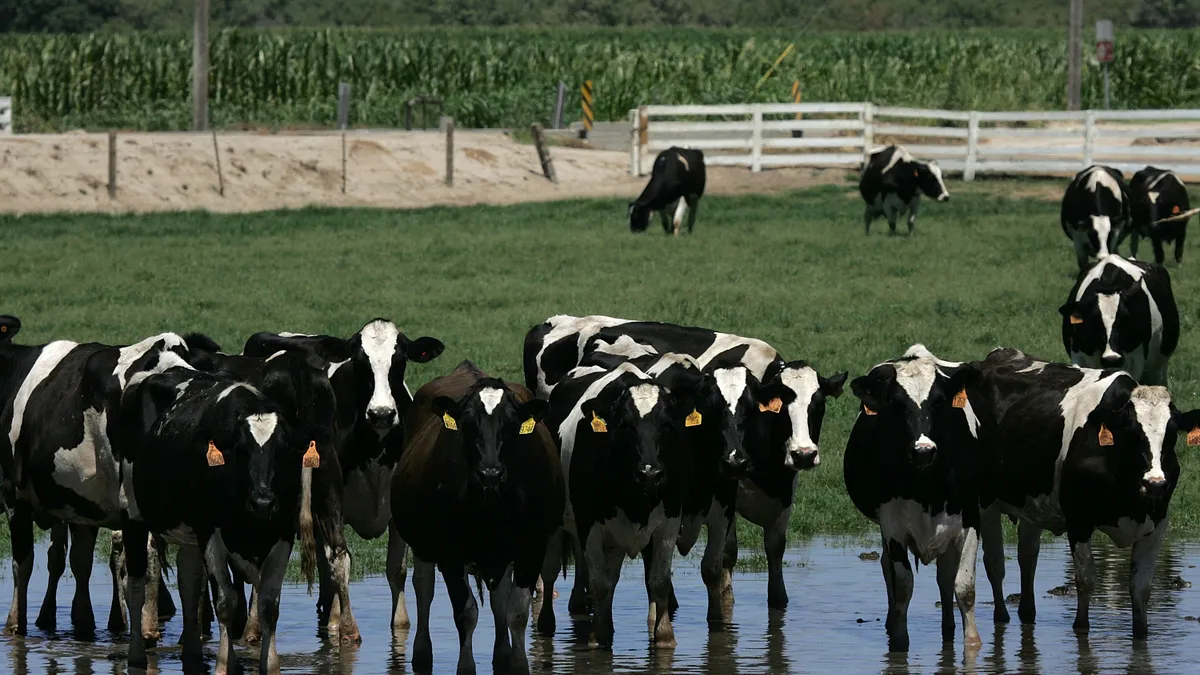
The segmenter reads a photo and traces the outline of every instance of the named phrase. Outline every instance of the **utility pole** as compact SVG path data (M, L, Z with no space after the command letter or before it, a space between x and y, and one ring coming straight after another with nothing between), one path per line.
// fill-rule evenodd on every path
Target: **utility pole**
M208 129L208 82L209 60L208 33L209 9L209 0L195 0L192 88L193 114L193 130L202 131Z
M1067 88L1068 110L1081 110L1082 53L1081 46L1083 18L1083 0L1069 0L1068 69L1068 81Z

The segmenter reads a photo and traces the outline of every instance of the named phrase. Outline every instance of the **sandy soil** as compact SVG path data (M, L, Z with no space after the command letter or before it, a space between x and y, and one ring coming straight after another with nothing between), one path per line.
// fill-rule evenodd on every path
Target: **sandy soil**
M248 132L217 135L225 193L221 195L211 135L170 133L130 133L117 136L117 193L114 200L107 195L108 137L101 134L20 135L0 138L0 212L17 213L69 211L115 212L204 209L228 213L316 205L410 208L437 205L504 204L589 197L635 197L647 180L629 177L627 153L554 146L551 154L560 183L552 184L543 177L535 149L501 133L461 132L455 136L454 186L445 186L445 144L440 133L385 132L348 135L346 146L346 193L342 193L342 147L339 135L261 135ZM708 172L708 194L768 193L820 184L845 184L847 172L839 170L788 169L754 174L745 169L712 167Z

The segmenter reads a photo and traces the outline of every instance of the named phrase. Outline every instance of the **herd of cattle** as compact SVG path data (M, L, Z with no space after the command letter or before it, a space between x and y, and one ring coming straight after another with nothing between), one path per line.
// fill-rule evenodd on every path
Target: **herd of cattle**
M393 628L410 626L405 596L407 547L413 548L417 621L412 663L418 672L433 666L429 616L437 568L445 582L459 634L458 672L474 672L471 641L479 612L469 578L487 585L497 630L493 665L501 672L529 672L525 648L532 594L542 583L538 633L555 633L554 584L569 555L576 563L568 610L593 616L591 643L612 647L613 595L625 557L643 556L650 635L657 646L674 646L672 556L690 552L707 526L701 570L712 625L730 621L737 514L763 529L768 563L768 607L787 607L782 558L800 472L817 469L825 405L842 394L849 373L820 373L804 360L789 360L761 339L659 322L559 315L533 327L524 338L524 385L493 378L468 361L411 393L404 381L406 365L436 359L445 348L435 337L408 338L390 320L374 319L351 337L257 332L233 355L202 334L164 333L124 347L59 340L42 345L15 345L21 321L0 315L0 487L11 530L15 590L6 631L25 634L35 523L51 532L47 592L35 625L54 628L57 584L69 559L77 584L70 618L77 633L95 629L88 581L99 527L113 530L111 632L130 631L129 667L145 668L162 619L177 611L162 577L167 544L175 544L185 669L203 669L202 636L218 621L217 673L238 671L234 641L258 644L260 672L279 672L275 633L284 574L298 534L302 574L317 591L318 626L336 641L360 640L351 604L345 525L367 540L387 535ZM1097 529L1132 551L1133 637L1146 637L1149 585L1179 473L1174 440L1200 446L1200 411L1177 411L1167 389L1167 363L1179 340L1178 314L1166 269L1117 255L1126 233L1150 237L1160 261L1164 239L1182 243L1189 209L1186 192L1174 174L1146 169L1127 187L1119 172L1094 166L1076 176L1063 200L1062 222L1083 268L1060 311L1068 366L1000 348L973 362L944 361L919 344L848 382L860 408L846 447L843 477L852 502L881 529L889 647L906 651L914 564L936 562L944 639L954 639L958 606L967 643L980 642L974 618L976 556L980 540L998 621L1007 621L1001 517L1019 520L1020 620L1034 622L1034 573L1042 529L1069 536L1079 596L1075 629L1086 633L1094 576L1090 542ZM939 170L892 146L868 162L862 181L868 221L882 213L891 227L906 208L912 229L920 193L948 200ZM656 185L700 169L700 186L682 194L693 214L703 188L703 157L667 152L655 163ZM665 195L630 208L644 226L649 210L668 208Z

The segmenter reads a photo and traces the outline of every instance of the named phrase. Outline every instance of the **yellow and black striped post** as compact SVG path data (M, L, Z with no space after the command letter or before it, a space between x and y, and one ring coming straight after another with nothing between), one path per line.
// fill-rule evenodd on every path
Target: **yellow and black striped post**
M586 138L593 128L594 119L593 92L593 82L587 79L580 88L581 94L584 132L582 137Z

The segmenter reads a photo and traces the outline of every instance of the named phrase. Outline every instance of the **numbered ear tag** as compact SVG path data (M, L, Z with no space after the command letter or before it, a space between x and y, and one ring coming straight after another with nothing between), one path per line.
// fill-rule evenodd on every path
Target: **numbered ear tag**
M532 418L530 418L522 423L519 429L519 434L523 435L527 435L532 433L536 425L536 421Z
M779 397L775 397L766 404L759 403L760 412L766 412L779 413L782 407L782 401Z
M593 417L591 423L592 430L596 433L607 433L607 426L605 421L597 416L593 410Z
M1200 425L1191 430L1188 434L1187 439L1187 446L1195 446L1200 445Z
M965 408L968 402L966 389L964 388L954 396L952 403L952 407L960 409Z
M212 467L224 465L225 461L222 453L215 445L212 441L209 441L206 456L208 466Z
M1103 423L1101 426L1098 436L1099 444L1102 446L1110 446L1114 445L1114 439L1112 434Z
M1077 314L1073 314L1069 316L1069 321L1071 325L1079 325L1084 323L1083 318Z
M702 416L695 408L685 419L685 427L691 427L700 426L702 423Z
M874 416L878 414L878 413L867 406L867 405L863 404L862 409L864 414L870 416Z
M308 448L302 458L302 468L319 468L320 464L320 458L315 441L310 441Z
M443 414L442 420L445 428L451 430L458 430L456 420L447 412Z

